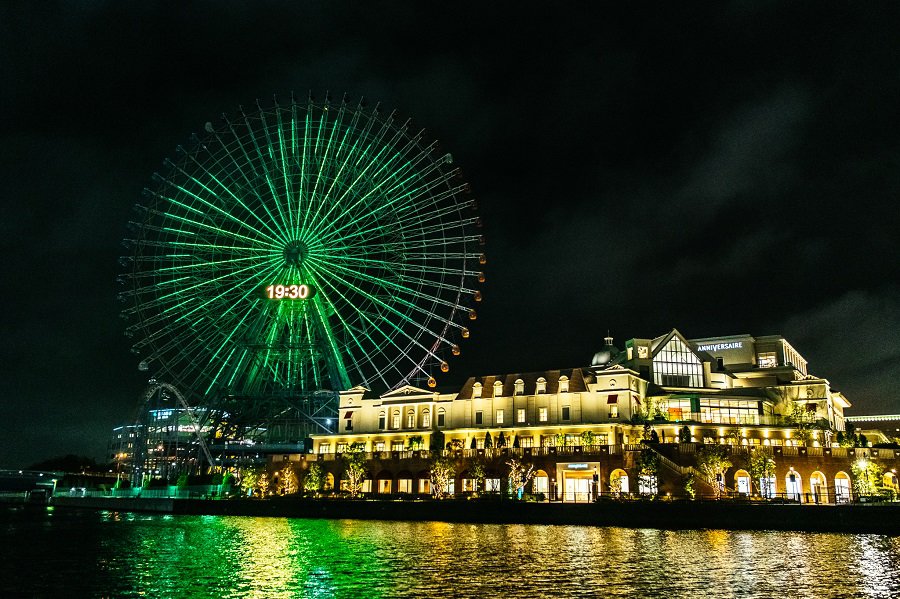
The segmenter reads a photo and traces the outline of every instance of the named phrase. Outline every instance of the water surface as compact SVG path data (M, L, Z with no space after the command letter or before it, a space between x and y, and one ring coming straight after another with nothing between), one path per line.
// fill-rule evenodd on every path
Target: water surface
M900 597L900 537L785 532L685 531L568 526L494 525L232 517L147 515L107 512L96 513L57 509L0 509L0 596L189 597L479 597L588 596L699 597Z

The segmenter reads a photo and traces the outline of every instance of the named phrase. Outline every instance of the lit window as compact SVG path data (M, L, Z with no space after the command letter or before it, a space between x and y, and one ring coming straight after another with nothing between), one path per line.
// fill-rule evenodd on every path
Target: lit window
M559 378L559 393L567 393L569 389L569 378L564 375Z
M610 405L609 408L609 418L612 419L617 419L618 417L618 406L616 405Z
M566 421L570 420L570 408L569 406L565 406L563 407L562 408L562 420Z
M483 420L483 415L482 411L476 411L475 414L475 424L478 425L482 424Z
M473 392L472 394L473 398L478 398L482 397L482 384L478 382L475 382L473 386Z
M539 377L536 382L536 394L546 393L546 381L543 377Z
M399 411L395 411L392 415L392 428L397 429L399 429L401 424L400 416L400 412Z
M542 422L546 422L548 419L548 408L544 407L540 407L542 408L539 408L539 421Z
M319 446L319 452L320 454L324 454L329 453L330 448L330 444L328 443L321 443Z
M495 381L493 387L493 396L496 397L501 397L503 393L502 385L502 381Z
M496 415L495 424L503 424L504 420L504 410L501 409L496 411Z
M404 442L401 440L397 441L392 441L391 446L391 451L403 451L404 447Z
M523 423L525 422L526 414L526 410L523 408L519 408L521 409L517 409L517 422L519 423Z
M414 411L410 410L407 415L407 428L414 428L415 426L415 418Z
M430 428L431 424L431 420L430 413L428 409L425 409L423 413L423 428Z
M677 337L673 337L653 358L653 375L655 383L662 386L687 387L703 387L703 372L702 365L698 357Z
M757 356L757 364L759 368L772 368L777 367L777 358L775 352L760 352Z
M378 441L374 442L374 451L378 452L382 452L385 451L385 443L382 441Z
M336 443L336 452L338 453L342 453L346 451L347 447L347 443L346 442Z
M524 392L524 381L521 379L517 379L515 382L515 392L514 390L515 395L522 395Z

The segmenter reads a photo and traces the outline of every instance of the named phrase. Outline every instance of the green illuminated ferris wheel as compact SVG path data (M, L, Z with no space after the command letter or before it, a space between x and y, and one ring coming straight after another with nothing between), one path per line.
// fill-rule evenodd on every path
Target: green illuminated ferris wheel
M288 103L254 108L206 125L205 133L165 163L167 172L155 175L125 243L133 251L123 259L124 316L142 366L200 399L225 395L246 397L299 396L323 390L338 391L357 385L389 390L405 384L434 384L437 373L448 371L447 355L459 353L459 340L467 338L485 262L475 202L451 157L407 122L360 104L292 100Z

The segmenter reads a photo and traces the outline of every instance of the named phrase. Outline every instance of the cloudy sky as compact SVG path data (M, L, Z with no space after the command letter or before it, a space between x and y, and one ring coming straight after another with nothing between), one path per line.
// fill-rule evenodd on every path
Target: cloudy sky
M218 2L33 2L0 4L0 242L4 256L0 263L0 468L70 452L101 457L111 427L133 417L146 376L138 372L118 315L115 278L129 211L163 160L203 124L242 105L292 92L363 96L415 118L461 165L480 202L491 262L478 321L454 376L586 365L608 329L619 344L629 337L654 337L676 327L688 337L784 334L809 361L811 370L845 392L859 413L900 413L900 243L900 9L896 4L736 2L623 9L619 4L372 3Z

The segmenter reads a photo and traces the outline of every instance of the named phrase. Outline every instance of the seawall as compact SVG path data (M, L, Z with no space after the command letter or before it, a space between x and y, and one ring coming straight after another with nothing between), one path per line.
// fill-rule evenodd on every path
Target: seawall
M672 529L787 530L819 532L866 533L900 535L900 504L876 505L817 505L736 503L725 501L657 501L653 502L633 501L590 503L539 503L508 501L402 501L283 498L260 500L145 499L140 498L74 497L53 497L53 505L64 508L78 508L98 510L151 512L175 514L344 519L358 519L487 523L555 524Z

